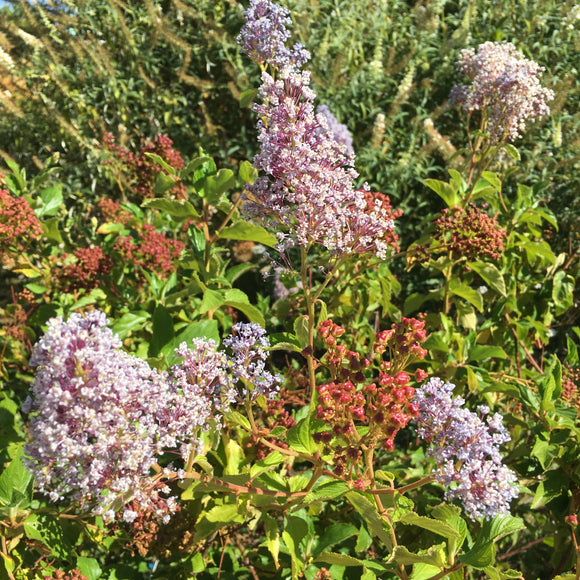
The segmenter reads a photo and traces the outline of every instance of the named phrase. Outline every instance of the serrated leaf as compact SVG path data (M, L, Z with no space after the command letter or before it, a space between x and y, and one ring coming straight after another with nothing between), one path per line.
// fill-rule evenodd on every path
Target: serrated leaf
M328 564L348 567L359 566L364 566L365 562L351 556L338 553L329 552L322 554L315 558L314 562L322 562Z
M450 525L440 520L418 515L414 512L406 512L399 520L400 523L404 524L417 526L435 533L449 539L455 538L456 539L460 537L459 532Z
M506 297L507 293L505 282L501 273L495 265L482 262L468 262L468 266L480 276L489 287L499 293L501 296Z
M93 558L78 556L76 563L76 567L82 575L86 576L90 580L97 580L100 576L102 574L102 570L97 560Z
M497 173L488 171L482 171L482 177L497 191L501 193L502 183Z
M393 547L392 539L390 533L385 528L386 523L379 515L375 506L360 493L352 491L346 494L348 500L362 517L368 525L370 534L375 537L379 538L385 545L390 552Z
M261 226L243 221L239 221L231 226L222 229L219 233L219 237L223 239L228 239L252 241L272 248L276 246L277 242L277 238Z
M451 184L435 179L427 179L422 182L441 197L448 207L458 206L461 200L456 189Z
M344 482L338 481L325 481L314 488L304 499L304 503L309 503L315 501L334 499L340 497L349 491L350 489Z
M522 160L519 152L517 148L513 145L508 143L503 145L506 151L514 160L518 161Z
M304 453L308 454L312 453L317 449L317 445L313 440L310 428L310 417L308 416L299 421L296 425L290 428L288 432L287 441L291 449L300 453Z
M142 203L141 207L158 209L167 213L172 216L182 218L192 217L199 218L199 214L193 205L188 200L177 200L162 198L155 198L146 200Z
M148 152L144 152L146 156L162 167L172 175L177 175L177 170L169 164L160 156L156 154Z
M54 216L58 211L63 202L62 188L60 186L55 186L44 189L40 194L43 203L42 207L36 209L35 213L38 218Z
M206 163L213 161L211 157L206 156L202 156L191 160L181 171L180 174L181 179L185 179L190 173L194 171L199 167Z
M431 565L441 569L445 567L446 563L446 558L444 549L440 546L433 546L427 550L421 553L411 553L405 546L399 545L394 547L393 551L387 562L391 564L406 565L420 563Z
M27 470L21 457L23 446L20 446L14 459L8 465L0 475L0 502L7 506L11 505L15 496L15 492L20 492L20 497L27 495L28 488L32 480L32 474Z
M480 292L464 284L458 284L451 286L451 284L449 289L451 293L460 297L466 300L474 306L481 312L483 312L483 298Z
M459 560L464 563L478 569L482 569L493 564L495 553L495 542L505 536L525 528L524 522L519 518L508 515L497 516L492 520L486 520L483 524L476 541L470 550L466 553L459 556Z
M470 349L468 359L466 360L473 361L482 361L491 358L504 359L508 358L503 348L498 346L488 345L480 345L476 344Z
M242 180L247 183L254 183L255 179L257 178L258 172L249 161L245 160L241 162L239 169L239 175Z
M265 328L265 320L261 312L257 308L252 305L247 303L230 300L225 300L223 303L224 305L229 306L238 310L242 312L250 321L258 324Z
M291 516L288 520L282 535L285 544L291 557L292 567L292 578L298 578L304 567L304 560L300 553L299 547L302 540L308 532L308 527L305 521L299 517Z

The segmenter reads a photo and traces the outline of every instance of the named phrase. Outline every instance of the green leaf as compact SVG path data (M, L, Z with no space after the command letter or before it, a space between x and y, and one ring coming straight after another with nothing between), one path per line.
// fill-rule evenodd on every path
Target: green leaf
M77 557L76 566L80 573L85 576L90 580L97 580L102 573L102 569L101 569L97 560L93 558L79 556Z
M461 536L458 531L450 525L438 519L432 519L424 516L420 516L414 512L406 512L399 520L400 523L410 525L414 525L430 531L449 539L453 538L457 539Z
M202 156L191 160L180 172L180 178L185 179L190 173L194 171L199 167L207 163L213 162L213 158L206 156Z
M252 430L249 420L245 416L238 412L230 410L224 414L224 418L227 424L232 423L235 425L238 425L245 429L246 431L251 432ZM253 474L252 477L256 477Z
M386 522L381 517L378 512L376 506L371 503L368 499L358 492L350 491L346 496L348 500L362 517L368 525L370 534L383 542L389 551L393 549L392 539L389 531L385 529Z
M222 167L215 176L211 175L206 178L205 187L204 185L205 196L210 203L216 200L227 190L235 185L235 177L233 171Z
M460 297L466 300L474 306L481 312L483 312L483 298L480 292L470 287L465 284L459 284L451 285L449 289L451 293Z
M299 346L302 350L308 346L309 338L309 321L307 315L302 315L295 319L294 324L294 332Z
M239 169L239 175L242 180L247 183L254 183L254 182L258 175L258 172L249 161L245 160L241 162Z
M506 297L507 295L506 287L504 279L498 268L492 264L481 262L468 262L468 266L480 276L489 287L499 293L501 296Z
M338 553L328 552L323 554L322 554L315 558L314 562L322 562L328 564L348 567L357 566L365 566L365 561L358 559L348 555Z
M275 247L277 243L277 238L261 226L243 221L239 221L231 226L222 229L219 233L219 237L223 239L230 239L251 241L271 247Z
M246 108L252 105L255 98L258 93L258 89L251 88L246 90L241 93L240 98L240 108Z
M293 580L298 578L304 567L304 560L300 554L299 545L308 532L308 526L303 519L295 516L289 517L282 535L285 544L291 557L292 565L292 576Z
M193 205L188 200L178 200L163 198L154 198L146 200L142 203L141 207L158 209L167 213L172 216L180 218L185 218L189 217L200 218L199 214Z
M394 547L393 551L387 562L391 564L406 565L420 563L431 565L441 569L445 567L446 563L446 558L444 549L440 545L431 547L427 550L420 553L412 553L404 545L399 545Z
M313 440L310 428L310 417L308 416L299 421L297 424L289 429L287 439L289 445L291 449L300 453L310 454L317 450L317 445Z
M481 361L492 358L502 359L506 359L507 356L503 348L498 346L488 345L480 345L476 344L471 348L469 352L468 361Z
M50 218L42 222L43 233L45 237L58 243L64 243L59 229L59 225L61 220L57 218Z
M265 512L262 516L268 549L273 558L276 569L280 568L279 567L280 535L279 532L278 525L275 519L270 516Z
M476 541L472 547L467 553L463 554L458 557L461 562L478 569L482 569L493 564L495 556L495 548L494 543L501 538L505 536L525 528L524 522L519 518L508 515L494 517L494 520L486 520L483 524Z
M139 311L137 312L132 312L126 313L112 325L112 331L120 337L118 338L124 339L131 331L135 330L142 329L146 321L150 318L150 314L145 311Z
M240 311L252 322L260 324L263 327L265 327L265 320L261 312L255 307L253 305L242 302L239 302L231 300L225 300L223 304L231 307L236 309Z
M422 182L441 197L448 207L458 206L461 200L457 192L457 189L450 184L436 179L427 179Z
M286 460L285 456L278 451L274 451L270 453L263 459L251 466L250 473L251 478L257 477L262 473L267 470L268 470L273 466L277 466L283 464ZM249 427L249 421L248 424L248 430L250 430Z
M446 504L441 504L431 510L431 515L435 518L453 527L459 535L457 538L448 538L448 549L449 561L455 561L455 556L462 546L467 534L467 527L466 523L460 516L461 511L459 507Z
M304 499L304 503L308 503L316 501L336 499L347 493L350 489L344 482L332 480L330 481L325 481L316 486Z
M575 279L564 271L560 269L554 276L553 280L552 297L554 301L556 313L556 316L559 316L574 305L574 297Z
M517 148L513 145L508 143L509 144L504 144L503 148L504 147L506 151L514 160L518 161L522 160L519 152Z
M44 189L40 194L43 203L42 207L35 210L35 213L38 218L54 216L58 211L63 202L62 187L59 185Z
M544 263L554 264L556 260L555 256L549 245L543 241L539 242L526 241L518 244L518 246L523 247L526 253L528 261L531 266L534 266L537 260Z
M209 511L202 513L195 527L195 533L193 541L198 542L207 538L220 529L238 523L242 523L245 518L239 514L236 504L226 504L212 507Z
M482 176L497 192L501 192L502 187L502 183L497 173L488 171L483 171Z
M154 161L159 165L165 169L171 175L177 175L177 170L169 164L160 156L156 154L148 152L144 152L146 156Z
M151 357L157 357L161 351L162 347L169 343L174 338L174 330L172 317L168 310L161 304L157 304L153 316L153 335L149 345L148 355Z
M567 354L565 360L570 366L576 366L579 360L578 350L573 340L569 337L567 337Z
M174 178L162 171L157 174L155 181L153 192L156 195L161 195L175 186L176 182Z
M32 481L32 474L26 468L21 457L23 446L21 445L18 449L17 454L4 470L0 476L0 502L7 506L11 505L14 499L18 496L18 501L24 496L28 496L30 491L29 486ZM13 492L20 492L18 495Z
M315 558L324 552L328 548L342 542L348 538L353 536L358 535L359 531L357 527L348 523L337 523L327 528L318 541L312 552L313 557Z
M215 290L210 289L206 289L203 294L203 296L199 311L200 314L205 314L206 312L215 310L223 305L225 300L223 293Z

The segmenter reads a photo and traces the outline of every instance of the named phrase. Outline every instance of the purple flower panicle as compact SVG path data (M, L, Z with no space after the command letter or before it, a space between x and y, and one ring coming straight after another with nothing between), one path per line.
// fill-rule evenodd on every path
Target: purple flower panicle
M238 323L232 327L232 334L223 341L224 346L228 347L232 354L228 358L230 371L235 378L243 382L242 393L244 397L249 392L252 399L260 395L264 395L271 399L275 396L279 389L282 378L267 371L265 365L268 355L266 351L270 345L266 332L258 323Z
M489 408L484 406L478 408L481 415L487 417L484 422L477 414L462 407L465 402L461 397L452 397L454 385L432 377L424 386L416 391L414 402L419 405L418 432L421 438L431 444L428 453L437 463L436 478L449 489L446 493L446 499L460 498L468 515L474 520L481 517L490 518L500 514L509 513L509 502L518 495L516 474L503 464L499 446L511 439L502 422L502 416L497 413L489 417Z
M262 393L273 397L281 379L265 370L266 351L269 343L264 330L257 324L239 324L234 327L235 335L223 341L232 351L231 357L219 351L214 340L195 338L190 348L183 342L175 352L183 359L167 372L159 373L144 361L121 350L121 340L107 327L108 321L104 312L94 311L85 314L73 313L66 322L60 317L49 320L47 331L35 346L31 361L36 373L31 395L22 409L32 414L29 426L30 441L25 447L26 460L36 479L39 490L56 502L66 497L108 520L118 517L129 523L137 516L130 506L138 505L159 520L166 521L178 508L176 501L163 481L172 471L172 465L160 472L158 457L167 452L178 453L185 463L193 455L204 453L199 437L202 430L221 429L223 415L240 396L237 385L241 378L253 396Z
M325 112L315 114L313 102L316 96L309 86L310 76L309 71L299 72L286 68L281 70L278 80L263 71L260 93L262 104L254 106L260 118L258 125L259 131L260 153L254 158L254 166L263 173L253 184L246 187L251 193L244 208L248 214L263 219L268 225L281 226L286 232L279 234L279 248L282 253L292 246L307 246L319 243L335 254L370 252L384 258L389 247L385 241L392 232L394 224L390 206L386 208L379 197L369 209L366 200L367 186L357 190L353 184L358 175L354 168L354 154L347 154L346 146L337 140L328 125Z
M337 119L326 105L319 105L317 108L317 113L325 115L328 128L331 134L337 142L343 144L345 148L345 153L349 156L354 155L353 140L352 136L346 125L339 123Z
M486 129L495 143L514 141L525 129L526 121L531 121L549 114L548 102L554 98L554 91L540 86L540 78L544 68L522 56L512 43L487 42L480 45L476 52L472 49L462 50L457 66L458 72L467 76L471 80L471 85L455 85L450 96L450 103L455 106L461 106L469 115L478 109L488 116Z
M47 331L35 347L30 364L37 369L32 389L32 398L27 401L25 410L35 412L29 427L31 442L25 446L25 452L41 492L48 493L53 502L67 496L108 519L131 498L159 509L159 492L169 491L164 487L148 490L151 485L150 471L162 449L173 444L172 439L155 419L157 413L165 412L170 403L170 394L166 377L151 369L147 363L120 350L121 342L106 326L108 320L103 312L95 311L83 315L74 312L66 322L60 317L49 320ZM166 511L159 514L162 519L174 510L174 500L167 498L165 504Z
M269 64L275 67L284 67L289 66L300 68L310 59L310 54L300 43L296 43L292 49L285 47L291 33L285 27L291 25L290 13L287 9L268 0L251 0L249 8L245 13L245 23L238 36L237 40L241 47L241 51L246 54L255 62L261 65Z

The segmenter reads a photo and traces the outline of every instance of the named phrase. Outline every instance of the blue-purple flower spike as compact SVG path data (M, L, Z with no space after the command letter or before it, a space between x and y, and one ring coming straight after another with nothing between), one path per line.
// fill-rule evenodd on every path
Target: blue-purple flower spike
M268 64L275 67L293 67L299 69L310 59L310 54L300 43L296 43L292 49L286 48L286 43L290 36L286 26L291 25L290 13L287 9L268 0L251 0L249 8L245 13L245 24L242 28L237 39L243 53L247 54L253 61L261 65Z
M518 494L516 474L503 464L499 446L511 439L502 422L502 416L497 413L483 421L477 414L463 408L464 400L460 397L452 397L454 385L433 377L425 385L416 391L414 402L419 405L418 435L430 444L428 455L434 458L437 464L436 478L448 488L446 499L459 498L471 519L491 518L497 515L509 513L509 504ZM481 405L478 410L482 416L488 415L490 409Z

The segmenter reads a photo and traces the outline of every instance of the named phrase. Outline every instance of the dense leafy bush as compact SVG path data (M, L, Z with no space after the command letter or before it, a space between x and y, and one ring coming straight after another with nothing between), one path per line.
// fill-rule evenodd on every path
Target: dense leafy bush
M0 11L2 177L0 185L0 442L0 578L394 578L424 580L471 578L577 578L578 572L577 516L580 509L580 366L577 343L578 211L573 184L578 184L578 6L570 2L401 1L292 0L279 7L268 0L199 2L186 0L17 2Z

